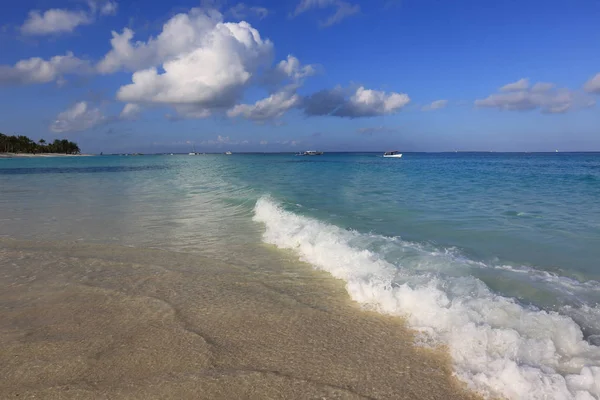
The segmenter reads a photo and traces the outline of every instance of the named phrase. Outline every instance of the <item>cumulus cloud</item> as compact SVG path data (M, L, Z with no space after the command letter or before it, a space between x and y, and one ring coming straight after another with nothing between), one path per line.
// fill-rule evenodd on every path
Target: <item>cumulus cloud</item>
M113 32L112 49L98 66L99 70L107 73L122 68L135 70L132 76L132 83L121 87L116 94L120 101L135 103L159 103L173 106L179 114L194 118L202 118L211 115L213 111L225 111L235 105L260 69L271 64L273 48L271 41L262 39L259 32L246 22L226 23L222 21L222 15L215 11L192 9L189 13L176 15L167 22L158 36L147 41L132 43L133 32L127 28L120 34ZM156 68L160 63L162 68Z
M585 83L584 88L584 90L590 93L599 94L600 94L600 73L599 73L595 75L595 76Z
M302 86L306 78L316 75L318 70L320 67L317 65L303 65L298 58L292 55L288 55L286 59L282 60L273 67L264 72L261 83L266 86L270 93L281 91L283 90L281 88L283 84L289 90L295 90Z
M248 119L256 121L264 121L278 118L282 116L290 109L296 107L300 104L301 100L300 96L294 93L287 91L283 91L274 94L251 105L245 104L237 105L231 109L227 113L229 117L235 117L242 116Z
M437 100L423 107L422 108L423 111L428 111L440 109L445 108L448 104L448 100Z
M521 91L529 88L529 80L525 78L523 78L519 80L505 85L500 88L500 91L505 92Z
M47 60L37 57L19 61L14 66L0 65L0 84L27 84L55 82L64 82L64 75L71 74L88 74L93 70L88 61L82 60L76 57L69 51L65 56L55 56Z
M399 111L410 102L409 96L402 93L388 93L381 91L371 90L360 87L349 96L344 90L339 87L331 90L324 90L316 93L304 99L304 112L310 116L318 116L329 115L333 116L354 118L379 116L393 114Z
M316 71L316 66L312 65L304 65L304 66L300 63L299 59L291 55L288 55L286 60L283 60L278 63L275 69L276 73L283 77L288 77L296 81L315 75Z
M480 107L497 108L502 110L517 111L526 111L538 109L545 113L563 113L575 108L587 107L593 104L590 99L576 92L566 89L556 89L554 85L550 83L539 83L530 88L527 81L525 85L522 80L512 84L506 85L501 88L499 93L493 94L484 99L479 99L475 101L475 106Z
M38 10L33 10L29 12L28 17L20 29L23 34L28 35L45 35L67 33L73 32L79 26L92 24L98 11L102 15L112 15L116 14L117 6L116 2L110 1L103 3L99 3L91 0L88 4L90 8L86 11L80 10L52 9L47 10L42 13Z
M174 16L163 25L161 33L155 37L151 37L146 41L133 41L134 31L125 27L121 33L112 31L111 49L98 65L98 70L102 73L111 73L122 69L130 71L136 71L157 66L165 62L174 60L199 49L210 48L212 41L218 40L219 32L227 34L227 25L238 25L243 24L227 24L223 22L222 15L214 10L206 10L194 8L187 13L181 13Z
M320 25L323 27L328 27L340 22L350 16L360 12L360 6L356 4L352 4L342 0L301 0L292 15L294 17L304 13L312 9L321 8L319 9L330 8L335 8L335 12L324 21L320 21Z
M119 116L120 119L127 120L134 120L138 118L140 113L142 109L139 105L131 103L127 103L124 107Z
M93 18L87 12L79 11L74 11L59 9L51 9L44 12L43 14L36 10L30 12L27 19L21 27L21 33L28 35L43 35L63 33L70 33L77 27L81 25L87 25L93 23Z
M107 121L106 117L104 116L99 108L92 108L86 101L82 101L75 104L70 108L60 113L50 127L51 131L58 133L74 132L83 131L99 125Z
M256 17L260 19L266 18L269 14L269 10L263 7L249 6L244 3L239 3L227 10L227 14L233 18L238 20L242 20L251 17Z

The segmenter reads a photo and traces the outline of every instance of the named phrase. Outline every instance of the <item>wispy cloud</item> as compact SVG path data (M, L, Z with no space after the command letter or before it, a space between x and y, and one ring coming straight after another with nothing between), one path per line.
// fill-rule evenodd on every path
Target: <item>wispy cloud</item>
M444 108L448 105L448 100L436 100L429 104L422 107L422 111L429 111L436 110Z
M585 94L567 89L557 89L553 83L537 83L531 87L527 79L520 79L522 80L502 86L499 92L482 99L475 100L475 106L479 107L496 108L501 110L516 111L528 111L538 109L543 113L552 114L564 113L570 110L593 106L594 101Z
M253 17L260 19L264 19L269 15L269 11L267 8L255 6L249 6L244 3L239 3L234 6L228 9L226 13L228 15L235 19L241 20Z
M81 101L59 114L50 126L50 130L57 133L75 132L84 131L105 123L108 119L103 114L99 108L90 106L86 101Z
M324 20L320 21L320 25L323 27L328 27L338 23L350 16L358 13L362 10L358 4L352 4L343 0L301 0L294 11L290 16L295 17L313 9L317 9L334 8L335 10L333 14L332 14Z
M301 100L299 95L291 91L284 90L276 93L251 105L247 104L243 104L237 105L228 111L227 114L230 117L235 117L242 116L248 119L256 121L265 121L275 119L280 117L292 108L296 107L300 104Z
M518 81L507 84L501 87L500 90L502 92L507 92L520 91L525 90L529 88L529 81L527 78L523 78L519 80Z
M599 73L585 83L584 88L587 92L596 94L600 94L600 73Z

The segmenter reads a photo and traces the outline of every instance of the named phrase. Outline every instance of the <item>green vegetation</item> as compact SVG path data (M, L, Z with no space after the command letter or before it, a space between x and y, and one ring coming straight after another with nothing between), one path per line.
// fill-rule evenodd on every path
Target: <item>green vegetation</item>
M61 140L56 139L51 143L46 143L45 139L40 139L37 143L24 135L14 136L10 136L0 133L0 153L4 152L9 153L29 153L33 154L40 153L54 153L75 154L79 154L80 150L77 144L69 141L65 139Z

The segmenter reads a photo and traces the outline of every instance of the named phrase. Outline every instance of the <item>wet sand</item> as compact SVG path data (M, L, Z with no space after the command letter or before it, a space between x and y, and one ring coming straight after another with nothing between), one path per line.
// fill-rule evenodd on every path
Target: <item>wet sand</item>
M228 264L190 254L148 249L76 243L47 243L0 239L0 398L83 399L476 399L452 375L449 359L444 352L418 348L413 345L413 333L398 319L364 311L350 300L341 282L304 264L276 260L270 265L254 263Z

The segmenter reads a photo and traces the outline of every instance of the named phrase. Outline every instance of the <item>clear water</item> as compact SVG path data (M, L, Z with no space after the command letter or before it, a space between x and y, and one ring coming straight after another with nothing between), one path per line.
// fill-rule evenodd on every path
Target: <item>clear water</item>
M236 155L0 159L0 235L32 239L83 240L197 252L228 260L242 260L254 254L248 250L265 242L295 252L298 257L347 281L347 289L354 299L381 312L404 316L421 333L423 344L447 344L458 376L478 391L514 398L600 399L600 154L406 154L403 159L385 159L374 154L333 154L316 157L296 157L292 155Z

